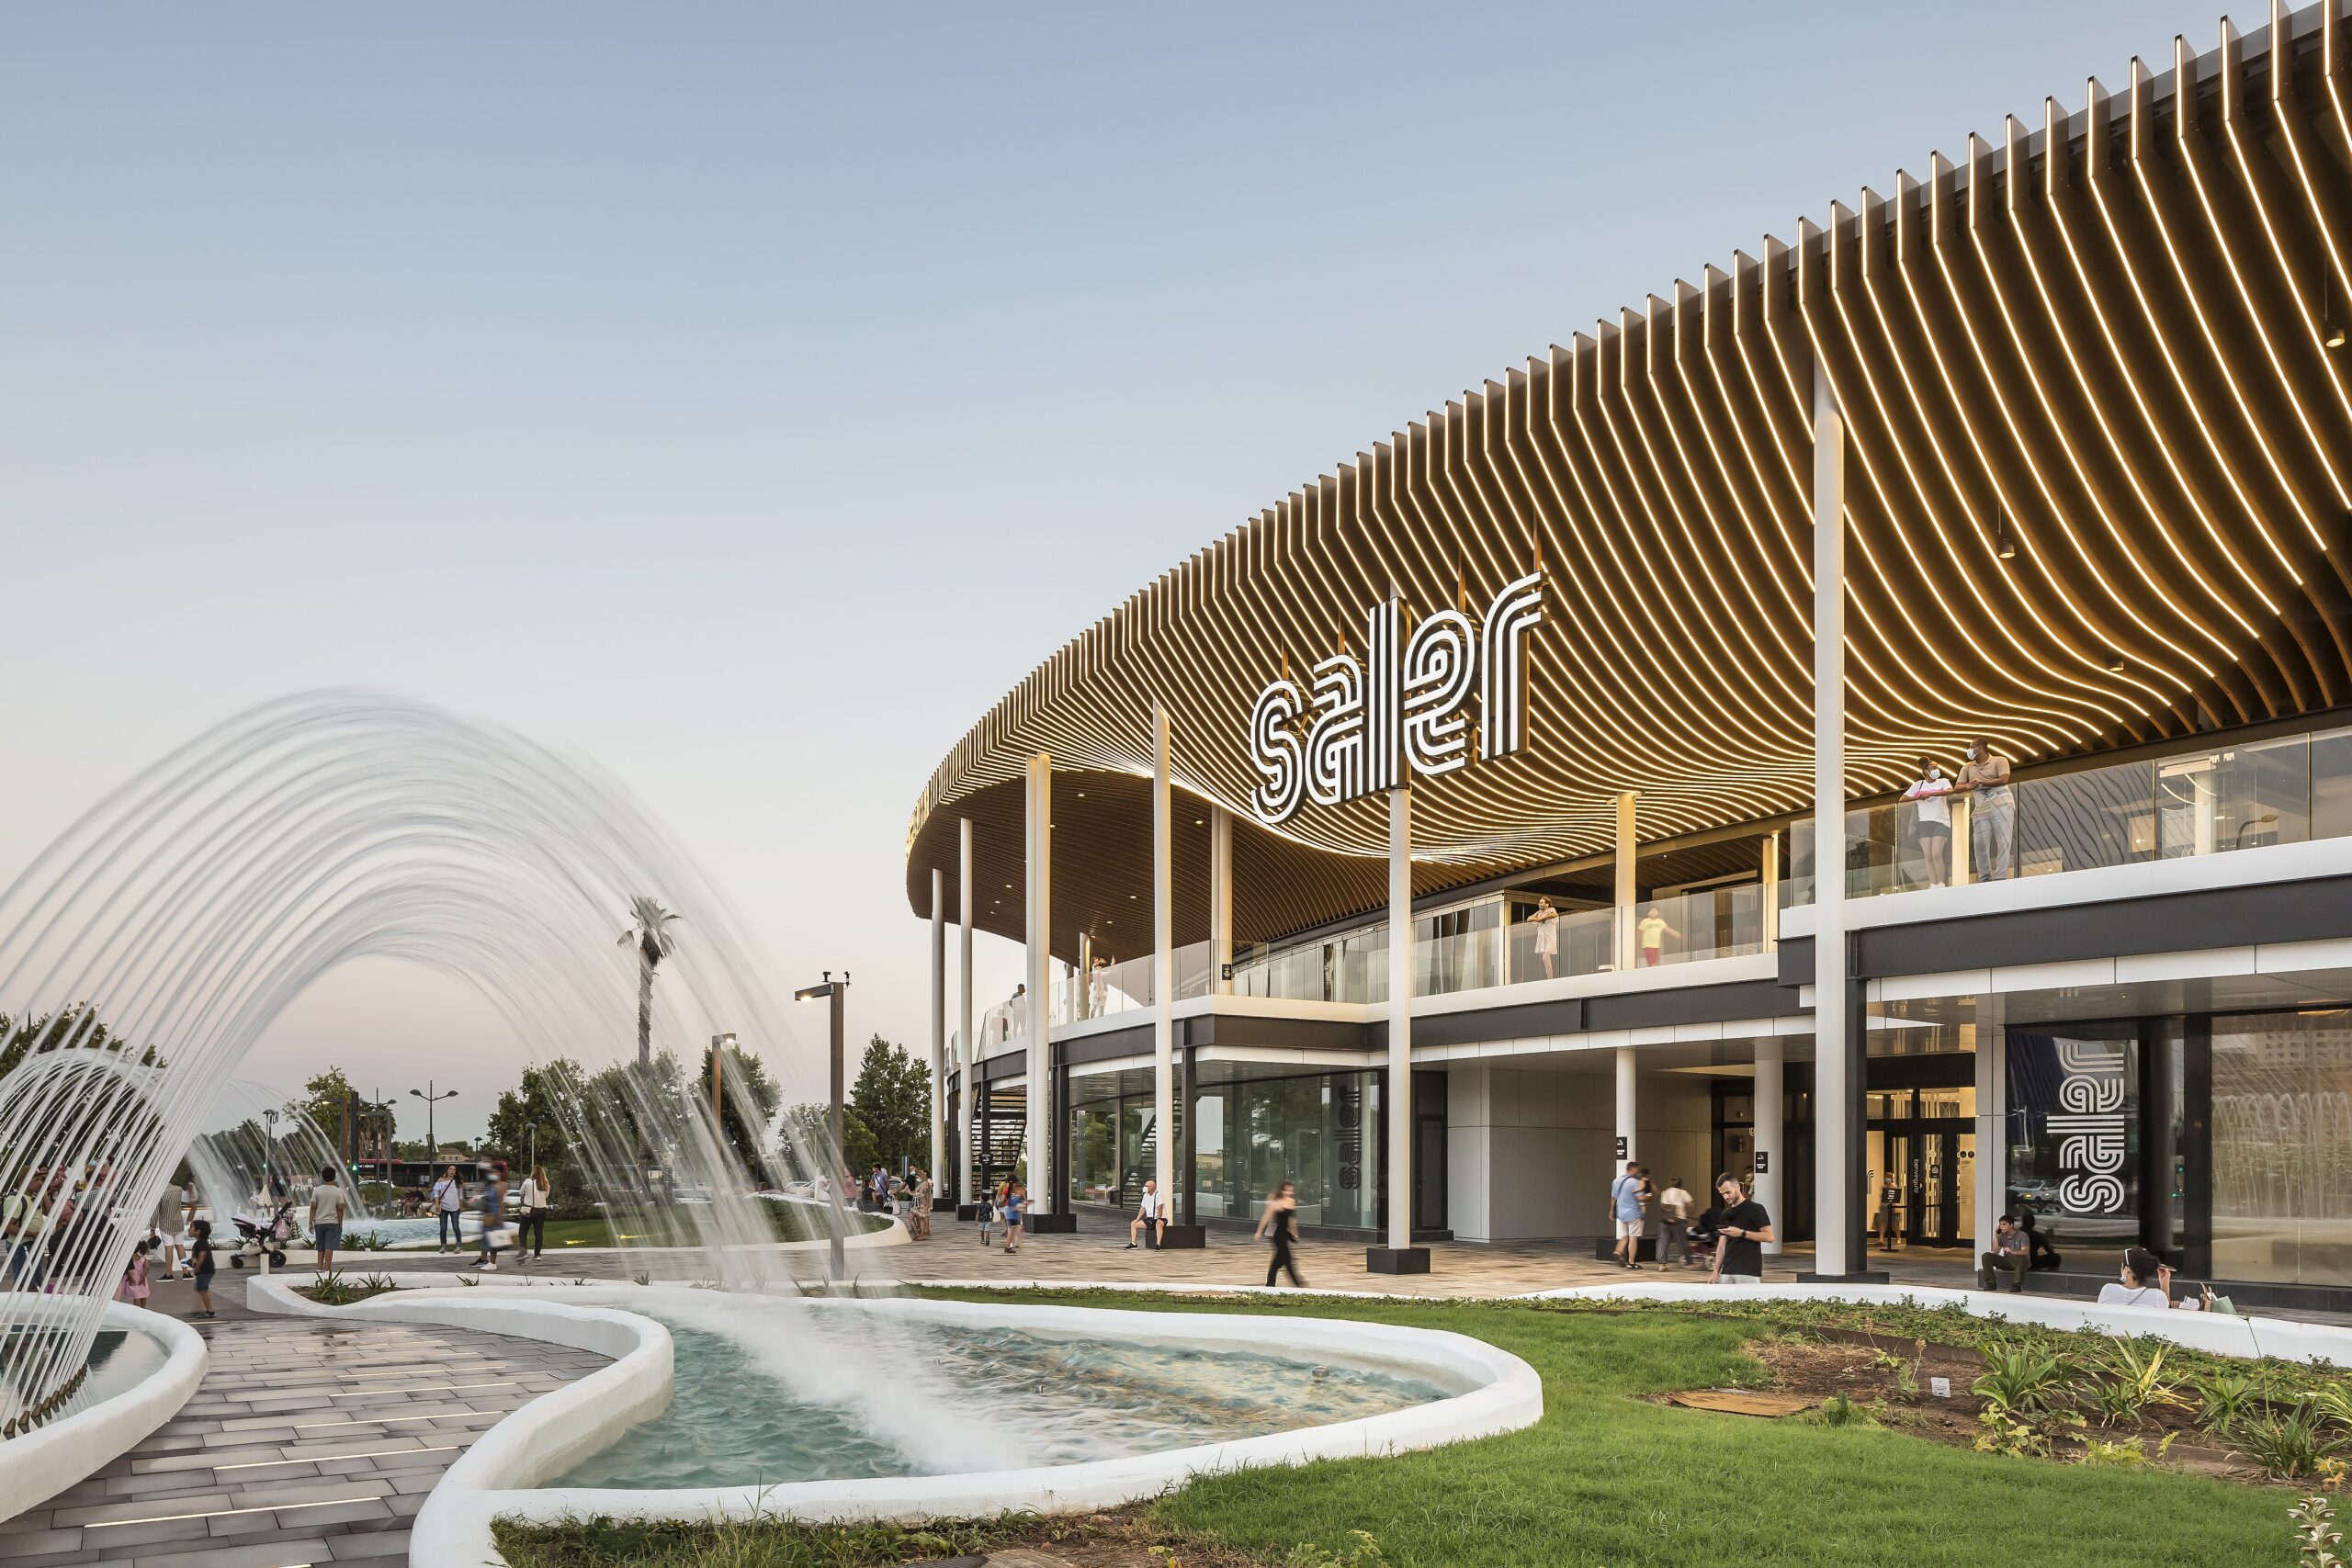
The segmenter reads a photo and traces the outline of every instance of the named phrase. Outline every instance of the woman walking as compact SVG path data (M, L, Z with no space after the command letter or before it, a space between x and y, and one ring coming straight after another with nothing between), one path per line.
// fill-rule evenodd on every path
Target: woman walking
M543 1257L545 1229L548 1211L552 1205L550 1187L544 1165L534 1165L517 1194L516 1201L517 1225L516 1248L518 1264L523 1261L526 1247L534 1260Z
M1276 1286L1279 1275L1287 1272L1294 1286L1306 1289L1306 1282L1298 1271L1293 1249L1296 1239L1295 1183L1285 1180L1278 1183L1268 1201L1252 1239L1271 1236L1272 1251L1265 1283L1269 1288Z
M209 1319L216 1316L210 1292L216 1269L216 1260L211 1240L211 1221L199 1219L193 1222L190 1228L190 1258L194 1270L192 1277L198 1309L187 1315Z

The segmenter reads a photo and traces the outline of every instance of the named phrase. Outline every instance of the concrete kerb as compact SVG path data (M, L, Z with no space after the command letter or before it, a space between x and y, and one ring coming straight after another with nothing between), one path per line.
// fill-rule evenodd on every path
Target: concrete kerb
M1551 1289L1510 1300L1617 1300L1697 1304L1730 1300L1825 1301L1928 1307L1957 1305L1973 1316L2066 1329L2091 1328L2106 1334L2162 1339L2183 1347L2241 1359L2270 1358L2352 1367L2352 1328L2228 1314L2109 1306L2043 1297L1923 1286L1843 1284L1770 1284L1751 1286L1630 1283Z
M194 1395L209 1367L209 1350L202 1336L181 1319L127 1303L109 1303L103 1317L104 1327L144 1334L164 1348L164 1366L120 1393L0 1443L0 1520L9 1519L95 1473L164 1424Z
M256 1309L467 1326L601 1349L581 1325L590 1319L627 1320L641 1347L659 1335L658 1396L645 1382L657 1360L630 1355L506 1416L453 1465L419 1512L411 1540L411 1562L420 1568L480 1568L499 1563L491 1527L499 1517L545 1522L591 1515L645 1519L783 1517L816 1522L1095 1511L1159 1495L1203 1473L1405 1451L1523 1428L1542 1416L1541 1378L1521 1359L1476 1339L1446 1332L1327 1319L1296 1319L1285 1324L1283 1350L1408 1368L1461 1392L1432 1403L1358 1420L1116 1460L996 1472L662 1491L536 1487L667 1404L673 1375L667 1330L622 1304L685 1294L688 1286L557 1287L495 1281L473 1288L416 1282L351 1306L328 1309L298 1295L283 1276L256 1283L248 1299ZM810 1302L815 1310L865 1310L936 1322L1017 1327L1049 1336L1110 1335L1146 1342L1261 1347L1264 1326L1249 1316L888 1298Z

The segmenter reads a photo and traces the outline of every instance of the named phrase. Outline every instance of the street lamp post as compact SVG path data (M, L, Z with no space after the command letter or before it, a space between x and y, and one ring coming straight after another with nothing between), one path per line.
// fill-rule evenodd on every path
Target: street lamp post
M429 1078L425 1090L413 1089L409 1091L413 1097L425 1100L428 1110L428 1164L438 1159L437 1139L435 1132L434 1107L437 1101L455 1098L458 1090L434 1092L435 1081Z
M843 1137L844 1073L844 1003L850 977L847 970L837 983L827 970L821 984L797 990L796 1000L830 999L830 1060L831 1080L830 1130L830 1168L825 1179L831 1222L830 1260L832 1280L844 1278L843 1235L845 1222L840 1186L846 1168Z

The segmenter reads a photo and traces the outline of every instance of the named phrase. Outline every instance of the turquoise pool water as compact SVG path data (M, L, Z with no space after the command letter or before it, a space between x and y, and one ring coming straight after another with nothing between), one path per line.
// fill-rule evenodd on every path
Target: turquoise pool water
M676 1390L670 1410L549 1485L661 1489L1003 1470L1113 1458L1349 1420L1445 1397L1453 1391L1394 1372L1257 1353L1164 1347L908 1323L853 1311L791 1312L779 1304L716 1296L711 1306L654 1312L673 1328Z

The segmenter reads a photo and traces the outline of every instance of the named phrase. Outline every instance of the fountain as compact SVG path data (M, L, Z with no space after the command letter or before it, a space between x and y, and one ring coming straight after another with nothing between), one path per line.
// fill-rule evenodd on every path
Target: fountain
M732 1372L766 1379L789 1426L846 1423L859 1431L862 1502L803 1495L807 1509L974 1507L989 1495L1079 1500L1165 1485L1194 1467L1400 1447L1532 1421L1541 1402L1524 1365L1454 1337L1333 1323L1289 1325L1278 1351L1234 1319L906 1301L803 1301L779 1234L774 1189L831 1175L826 1152L803 1148L729 1077L735 1128L768 1126L769 1145L746 1150L725 1135L711 1104L630 1029L641 1006L655 1045L732 1035L796 1102L822 1099L817 1058L798 1051L740 921L719 892L635 801L592 764L495 727L376 693L329 691L293 695L242 713L177 749L95 805L0 895L0 1014L34 1021L30 1047L0 1081L0 1195L19 1194L40 1217L33 1258L51 1290L0 1294L0 1478L68 1417L104 1331L125 1326L110 1290L186 1157L213 1213L239 1205L264 1154L242 1128L269 1096L232 1087L239 1064L287 1006L334 966L363 957L401 958L454 975L484 996L537 1057L577 1181L603 1205L616 1238L688 1247L715 1292L662 1287L553 1290L405 1288L342 1311L361 1317L470 1325L596 1348L615 1364L515 1414L462 1459L425 1513L476 1562L483 1497L526 1511L578 1492L557 1485L620 1441L692 1454L710 1446L696 1422ZM617 1510L741 1505L745 1473L825 1486L783 1439L721 1463L662 1467ZM651 898L683 917L683 940L652 987L614 936ZM960 1417L954 1368L990 1359L1038 1371L1009 1404ZM183 1342L152 1383L173 1393L169 1408L121 1419L100 1464L167 1416L191 1387ZM1056 1437L1080 1420L1120 1436L1112 1460L1081 1458ZM279 1280L258 1279L247 1297L265 1311L324 1312ZM830 1205L801 1203L799 1228L824 1235ZM0 1480L0 1515L27 1503ZM683 1341L685 1397L672 1409Z

